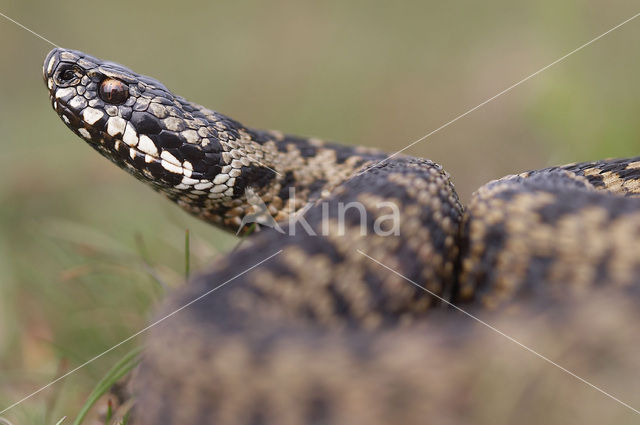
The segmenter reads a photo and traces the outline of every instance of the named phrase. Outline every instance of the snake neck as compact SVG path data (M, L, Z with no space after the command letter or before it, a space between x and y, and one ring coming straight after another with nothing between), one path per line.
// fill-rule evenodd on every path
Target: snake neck
M242 228L243 218L250 214L266 214L276 221L281 221L298 212L309 203L327 194L336 186L344 182L365 164L384 158L383 153L371 149L343 146L316 138L307 138L289 135L273 130L266 131L249 128L219 113L201 107L200 111L209 124L208 131L200 131L210 136L199 141L197 146L205 153L205 160L210 159L208 163L199 166L204 172L198 183L193 184L193 178L183 178L178 185L170 185L153 180L148 183L190 213L227 230L235 232Z

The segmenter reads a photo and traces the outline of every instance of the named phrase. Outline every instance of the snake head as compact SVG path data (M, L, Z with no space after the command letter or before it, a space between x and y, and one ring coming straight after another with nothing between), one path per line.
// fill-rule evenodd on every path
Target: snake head
M45 59L43 71L53 108L68 127L103 155L141 180L145 181L186 207L196 208L204 203L227 202L238 197L243 190L242 173L253 164L243 154L244 150L233 148L241 143L246 130L238 123L223 115L192 103L171 93L163 84L152 78L140 75L121 65L101 60L78 51L58 48L51 51Z

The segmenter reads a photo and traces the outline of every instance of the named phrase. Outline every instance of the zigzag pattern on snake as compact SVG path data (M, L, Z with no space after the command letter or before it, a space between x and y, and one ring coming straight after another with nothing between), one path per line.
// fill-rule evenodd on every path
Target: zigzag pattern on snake
M230 282L151 330L141 366L135 377L136 424L422 424L429 418L445 418L433 405L445 406L462 393L440 389L435 380L447 378L430 366L457 358L470 332L464 325L451 330L446 324L455 313L431 293L469 309L507 312L513 306L549 305L582 299L601 288L636 299L640 272L640 158L597 161L540 170L507 177L481 186L464 210L447 173L431 160L402 156L388 158L383 152L248 128L226 116L178 97L156 80L74 50L54 49L44 61L44 77L54 109L68 127L97 151L192 214L234 233L252 207L247 200L247 189L258 195L283 232L265 228L250 237L244 247L222 258L174 294L160 307L160 318L224 283ZM379 206L393 204L401 214L396 227L390 229L389 210ZM344 207L355 201L364 209ZM256 262L278 253L254 269ZM390 273L372 258L396 271ZM301 220L287 219L302 212Z

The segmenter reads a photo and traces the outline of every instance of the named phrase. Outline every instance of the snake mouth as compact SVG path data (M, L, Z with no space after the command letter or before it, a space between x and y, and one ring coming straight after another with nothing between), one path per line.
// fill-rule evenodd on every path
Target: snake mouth
M204 177L193 172L191 164L187 162L181 164L173 155L165 151L158 153L155 147L146 146L145 150L140 149L137 145L131 145L124 142L123 137L115 137L108 134L105 130L105 124L97 125L91 125L81 118L65 98L56 98L55 91L50 96L51 103L53 108L65 124L69 128L80 137L95 148L110 156L117 157L126 162L130 162L138 169L148 168L153 163L158 164L172 174L194 179Z
M81 119L78 116L74 109L70 106L66 100L57 98L55 92L49 97L53 108L67 127L80 136L86 141L92 144L98 143L99 139L93 136L90 129L94 131L98 130L92 128L88 129L85 122Z
M121 131L110 131L108 123L110 118L119 118L124 121L121 117L107 117L106 114L92 124L86 121L86 110L91 108L84 108L71 104L77 96L68 95L65 90L73 91L75 88L64 88L51 91L50 99L53 108L68 128L107 158L122 167L141 174L152 181L161 178L169 182L174 186L182 184L185 180L190 183L207 181L201 172L194 171L192 163L188 161L181 162L168 151L157 147L149 137L143 134L138 135L134 138L127 137L127 128L129 124L125 122Z
M126 161L132 162L135 167L141 169L147 168L154 164L159 165L166 171L175 175L183 176L187 178L199 180L204 177L198 173L194 173L192 165L188 162L181 163L172 155L165 151L160 154L144 152L140 148L126 144L122 139L108 136L99 139L97 143L112 151L121 157Z

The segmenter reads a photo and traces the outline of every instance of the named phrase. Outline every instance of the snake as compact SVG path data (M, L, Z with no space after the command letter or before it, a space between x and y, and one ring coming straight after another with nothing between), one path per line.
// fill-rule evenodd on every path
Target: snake
M227 116L179 97L157 80L75 50L56 48L45 57L43 74L53 108L67 127L96 151L191 214L222 229L250 234L240 248L219 258L162 302L146 338L141 364L133 375L134 421L141 424L241 424L245 425L439 423L453 400L463 399L464 391L448 391L441 382L448 380L445 365L463 367L461 352L473 333L464 325L448 326L456 312L451 306L503 315L519 305L564 305L571 300L587 300L600 289L637 301L640 265L640 157L582 162L510 175L481 186L463 207L448 172L431 160L282 133L250 128ZM257 216L255 199L259 200L261 219L250 225L244 218Z

